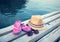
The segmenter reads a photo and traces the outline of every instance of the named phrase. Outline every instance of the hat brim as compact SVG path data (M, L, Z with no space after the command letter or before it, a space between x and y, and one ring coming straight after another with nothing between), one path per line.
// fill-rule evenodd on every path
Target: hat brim
M39 28L33 28L31 29L38 30L45 30L45 28L43 27Z
M37 25L33 26L31 25L29 21L28 25L33 29L36 30L45 30L45 29L44 25L40 26L42 25L38 26L35 26ZM38 27L39 27L39 28L38 29Z

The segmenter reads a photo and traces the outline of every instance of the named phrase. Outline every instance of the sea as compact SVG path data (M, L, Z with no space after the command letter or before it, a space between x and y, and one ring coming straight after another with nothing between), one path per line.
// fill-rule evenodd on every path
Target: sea
M16 12L12 12L11 14L7 12L6 13L2 13L5 12L4 10L4 8L3 8L3 12L0 10L0 29L10 26L10 25L13 25L16 20L21 20L22 22L27 20L30 19L32 15L44 15L49 13L60 10L60 0L27 0L24 2L22 1L20 3L15 3L15 4L12 3L11 5L14 6L13 8L10 8L10 5L7 5L9 7L5 9L10 9L10 12L13 11L14 8L14 11L16 10ZM21 4L24 3L24 5L22 5L22 8L21 5L17 5L17 8L15 8L16 6L15 6L16 4ZM3 4L2 7L4 7L6 4ZM0 3L0 8L1 8L1 3ZM18 7L21 7L21 8L18 8ZM6 2L7 3L8 1ZM19 0L18 1L19 2ZM1 1L1 0L0 0ZM3 1L4 1L4 0ZM13 1L14 2L14 1ZM12 10L11 10L12 9ZM7 10L8 11L8 10Z

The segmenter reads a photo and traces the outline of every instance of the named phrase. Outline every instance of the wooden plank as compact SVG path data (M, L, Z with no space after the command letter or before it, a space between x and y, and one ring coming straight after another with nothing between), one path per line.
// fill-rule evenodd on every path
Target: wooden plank
M11 36L13 34L11 33L11 35L10 35L8 33L10 40L11 39L13 38L10 38L10 36L12 37L15 37L16 35L14 36L12 36ZM28 21L23 22L26 23ZM19 36L17 36L17 37L21 37ZM4 37L3 40L5 40ZM21 34L20 33L20 35L21 35ZM8 37L7 36L7 38L8 38Z
M0 30L1 33L0 33L0 36L3 36L4 34L7 34L10 33L12 30L13 29L13 25L8 27ZM52 18L53 21L54 18L52 18L52 17L55 17L55 18L57 17L60 16L60 14L57 14L58 15L52 16L52 17L49 17L49 20L47 20L48 18L44 21L47 22L51 20L50 18ZM29 20L26 21L24 21L24 23L28 23ZM45 14L44 16L46 16ZM48 16L48 15L47 16ZM47 21L46 20L47 20Z
M59 22L60 24L59 20L60 22L60 19L52 22L51 22L49 27L51 27L53 27L50 29L45 32L45 35L43 34L41 34L41 36L36 37L29 42L34 42L38 40L40 39L52 31L53 30L57 28L54 28L55 27L59 25L60 25ZM51 26L55 25L56 24L58 23L58 25L54 26L54 27ZM37 38L37 39L36 40L36 38ZM38 38L39 38L39 39L38 39Z
M59 14L60 14L60 10L58 11L54 11L56 12L49 13L45 15L42 16L46 18ZM43 19L44 19L44 18L43 17Z
M3 41L5 40L5 41L8 41L11 40L17 37L18 38L18 37L21 37L23 33L24 34L24 32L20 33L19 35L13 35L12 33L10 33L1 37L0 38L3 38ZM60 15L55 16L56 17ZM47 19L46 22L49 18ZM54 16L53 16L54 17ZM51 20L50 20L51 21ZM26 22L25 23L26 23ZM2 41L2 40L1 41Z
M59 24L60 26L60 23L59 22L55 23L53 20L53 23L52 21L50 25L45 25L46 30L41 31L39 31L40 33L36 35L34 34L33 36L29 37L26 35L23 36L13 41L14 42L30 42L28 41L33 42L35 41L31 41L37 38L35 37L41 36L42 33L45 33L45 31L49 32L47 30L49 30L58 25L56 24ZM60 19L58 20L55 21L59 21ZM52 26L52 24L53 24L53 25Z
M59 37L53 42L60 42L60 37Z
M3 29L0 29L0 35L5 33L6 35L6 32L9 33L12 31L13 27L13 25L9 26ZM57 12L53 12L42 16L43 18L47 18L51 16L56 15L56 13L59 13L60 11L55 11ZM27 21L23 21L25 22L29 21L28 19Z
M12 32L13 26L14 25L7 27L3 29L0 29L0 36L2 36ZM25 23L26 24L29 20L27 20L22 23Z
M59 36L60 38L60 25L58 28L54 30L50 33L38 41L36 42L54 42Z
M60 14L56 14L58 15L55 15L43 20L44 22L48 23L55 20L59 18L60 18ZM50 22L48 22L48 21L49 21Z

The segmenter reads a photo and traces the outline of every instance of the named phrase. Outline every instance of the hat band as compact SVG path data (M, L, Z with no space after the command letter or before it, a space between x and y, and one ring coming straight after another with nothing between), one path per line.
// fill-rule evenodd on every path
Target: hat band
M29 21L28 25L29 24L31 26L35 28L39 28L43 27L43 24L37 25L33 24Z

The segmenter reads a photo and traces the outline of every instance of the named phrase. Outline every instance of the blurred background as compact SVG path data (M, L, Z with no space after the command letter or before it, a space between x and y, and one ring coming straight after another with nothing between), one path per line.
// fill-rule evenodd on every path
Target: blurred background
M19 20L24 21L30 18L31 16L32 15L37 14L42 15L55 11L60 10L60 0L0 0L0 29L1 29L8 26L12 25L16 20L21 19Z

